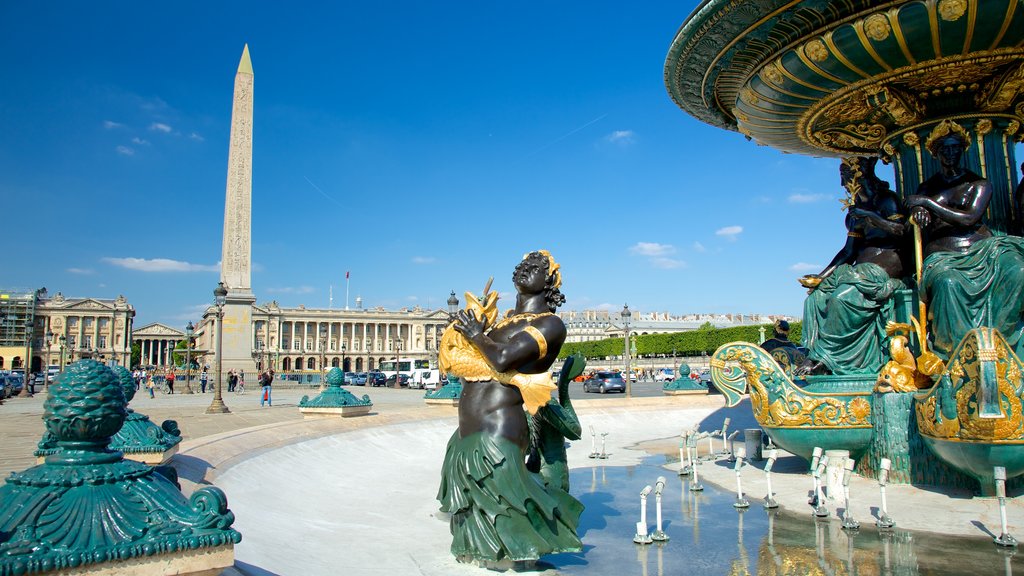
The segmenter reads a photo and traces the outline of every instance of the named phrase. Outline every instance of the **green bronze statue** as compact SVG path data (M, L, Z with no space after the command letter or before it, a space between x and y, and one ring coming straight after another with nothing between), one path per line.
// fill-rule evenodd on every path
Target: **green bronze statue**
M982 221L992 195L992 183L961 165L961 159L970 142L970 134L954 122L947 120L937 126L926 141L927 150L940 162L941 170L921 184L916 195L907 196L906 203L916 224L922 228L924 263L919 295L927 304L930 319L928 330L932 350L944 360L972 328L990 327L998 330L1019 356L1024 352L1024 323L1021 318L1024 307L1024 240L1011 236L995 236Z
M461 562L475 561L486 565L508 561L533 561L546 554L581 551L582 545L576 533L578 511L567 509L563 498L527 469L524 461L531 442L527 415L552 423L542 412L555 388L549 371L566 337L566 327L554 312L563 302L560 268L546 250L528 253L516 268L512 279L517 292L515 308L498 321L497 294L489 291L489 282L481 299L466 293L467 308L460 311L442 337L439 359L442 371L461 377L463 391L459 406L459 425L447 445L438 497L442 511L451 515L452 553Z
M903 287L905 215L899 200L886 183L874 175L876 158L845 158L840 166L841 182L851 196L845 203L848 209L846 218L847 238L843 247L821 273L802 277L799 282L810 290L804 309L803 342L810 360L797 371L802 374L875 374L888 359L886 323L894 318L894 292Z

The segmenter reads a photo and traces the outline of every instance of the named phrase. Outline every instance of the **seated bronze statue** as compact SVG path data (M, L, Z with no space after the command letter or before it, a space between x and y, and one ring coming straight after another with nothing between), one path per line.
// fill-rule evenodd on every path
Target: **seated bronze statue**
M1022 312L1024 308L1024 239L1012 236L995 236L982 221L992 195L991 183L961 165L962 156L970 143L970 135L955 122L947 120L937 126L926 141L926 148L940 162L940 171L921 184L916 195L907 196L906 202L914 221L922 228L924 263L919 295L928 305L928 332L933 352L944 360L970 329L984 326L998 329L1019 355L1024 351Z
M575 531L582 506L558 485L546 485L540 474L532 474L524 464L530 444L530 431L524 406L534 421L556 422L542 408L550 402L555 388L549 371L566 337L566 327L554 312L563 302L560 268L546 250L527 254L515 269L512 280L517 291L515 308L499 321L497 311L497 295L486 288L481 300L467 293L467 309L461 310L442 337L439 358L442 371L459 376L464 386L458 409L459 425L447 445L438 497L442 511L451 514L452 552L460 561L475 561L486 564L507 561L532 561L545 554L578 551L583 547Z
M772 337L766 340L760 345L762 349L770 353L773 359L788 373L804 364L807 356L807 349L797 345L789 339L790 326L788 321L780 319L774 322Z
M797 370L797 374L874 374L888 359L886 325L894 316L894 292L903 287L906 219L899 198L873 173L877 158L844 158L840 167L841 183L848 192L846 224L847 242L821 273L802 277L799 282L810 290L804 309L803 342L808 352L808 361Z

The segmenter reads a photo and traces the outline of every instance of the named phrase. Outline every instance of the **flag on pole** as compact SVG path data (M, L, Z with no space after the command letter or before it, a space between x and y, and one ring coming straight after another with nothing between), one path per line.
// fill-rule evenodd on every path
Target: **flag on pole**
M346 280L348 280L350 276L350 275L349 271L346 271Z

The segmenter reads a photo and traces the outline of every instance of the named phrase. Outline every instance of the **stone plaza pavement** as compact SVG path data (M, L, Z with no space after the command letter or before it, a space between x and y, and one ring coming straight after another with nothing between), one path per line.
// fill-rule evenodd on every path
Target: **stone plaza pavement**
M445 443L457 424L455 407L425 406L421 391L351 388L355 394L369 393L375 405L370 415L355 418L303 420L296 407L301 390L275 390L275 406L260 408L258 394L224 395L232 414L204 415L213 394L137 396L131 406L156 422L175 418L185 436L178 454L170 461L178 470L186 494L198 484L214 484L224 489L243 540L236 548L236 566L228 574L479 574L485 571L456 563L448 552L448 527L437 516L436 490ZM678 453L679 432L698 423L702 430L719 429L725 417L731 417L730 431L754 425L748 403L725 410L721 396L628 398L617 396L574 400L585 434L569 448L569 463L575 468L634 465L651 454L666 454L666 477L679 466L670 460ZM996 500L901 486L889 487L889 510L900 528L972 537L987 547L990 532L1000 532ZM42 394L30 399L12 399L0 408L0 472L19 470L35 464L31 454L42 431ZM806 500L810 482L801 459L783 456L777 465L772 484L785 512L810 516ZM878 503L877 483L855 476L852 486L854 516L870 531ZM723 460L701 466L702 480L732 491L736 474ZM759 462L741 472L753 507L760 507L765 488ZM609 460L589 460L591 425L598 433L607 432ZM1018 497L1008 506L1011 535L1024 525L1024 506ZM828 503L835 523L836 503ZM381 554L382 550L401 550L394 554ZM342 545L345 553L330 553Z

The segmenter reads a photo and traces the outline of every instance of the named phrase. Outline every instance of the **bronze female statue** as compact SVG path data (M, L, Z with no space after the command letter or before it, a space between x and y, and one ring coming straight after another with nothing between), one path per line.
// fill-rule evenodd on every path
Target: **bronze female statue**
M799 282L810 290L804 309L803 342L808 351L809 361L797 372L803 374L875 374L887 359L885 323L894 317L893 293L903 286L901 279L905 275L903 254L905 219L899 200L886 183L874 175L876 158L845 158L840 166L841 182L851 196L845 203L849 211L846 218L847 238L843 247L820 274L803 276Z
M1024 307L1024 241L1018 237L994 236L982 220L992 194L992 184L975 173L961 166L961 159L970 142L970 135L955 122L945 120L937 126L926 141L926 149L940 161L940 171L921 184L916 195L908 196L906 200L913 219L923 230L924 269L918 294L929 307L929 336L935 353L945 359L971 328L986 326L998 329L1019 354L1024 352L1024 323L1021 318Z
M528 253L516 268L512 278L517 292L516 307L497 322L496 295L486 289L482 301L467 293L467 309L461 310L442 338L439 360L443 371L459 376L464 386L459 405L459 427L448 443L438 495L442 511L451 514L452 552L460 561L498 562L535 560L544 554L577 551L583 548L575 530L577 520L545 487L544 482L526 469L524 462L531 437L523 404L532 416L550 400L554 388L549 371L566 337L566 327L554 312L565 300L559 289L561 278L560 268L546 250Z

